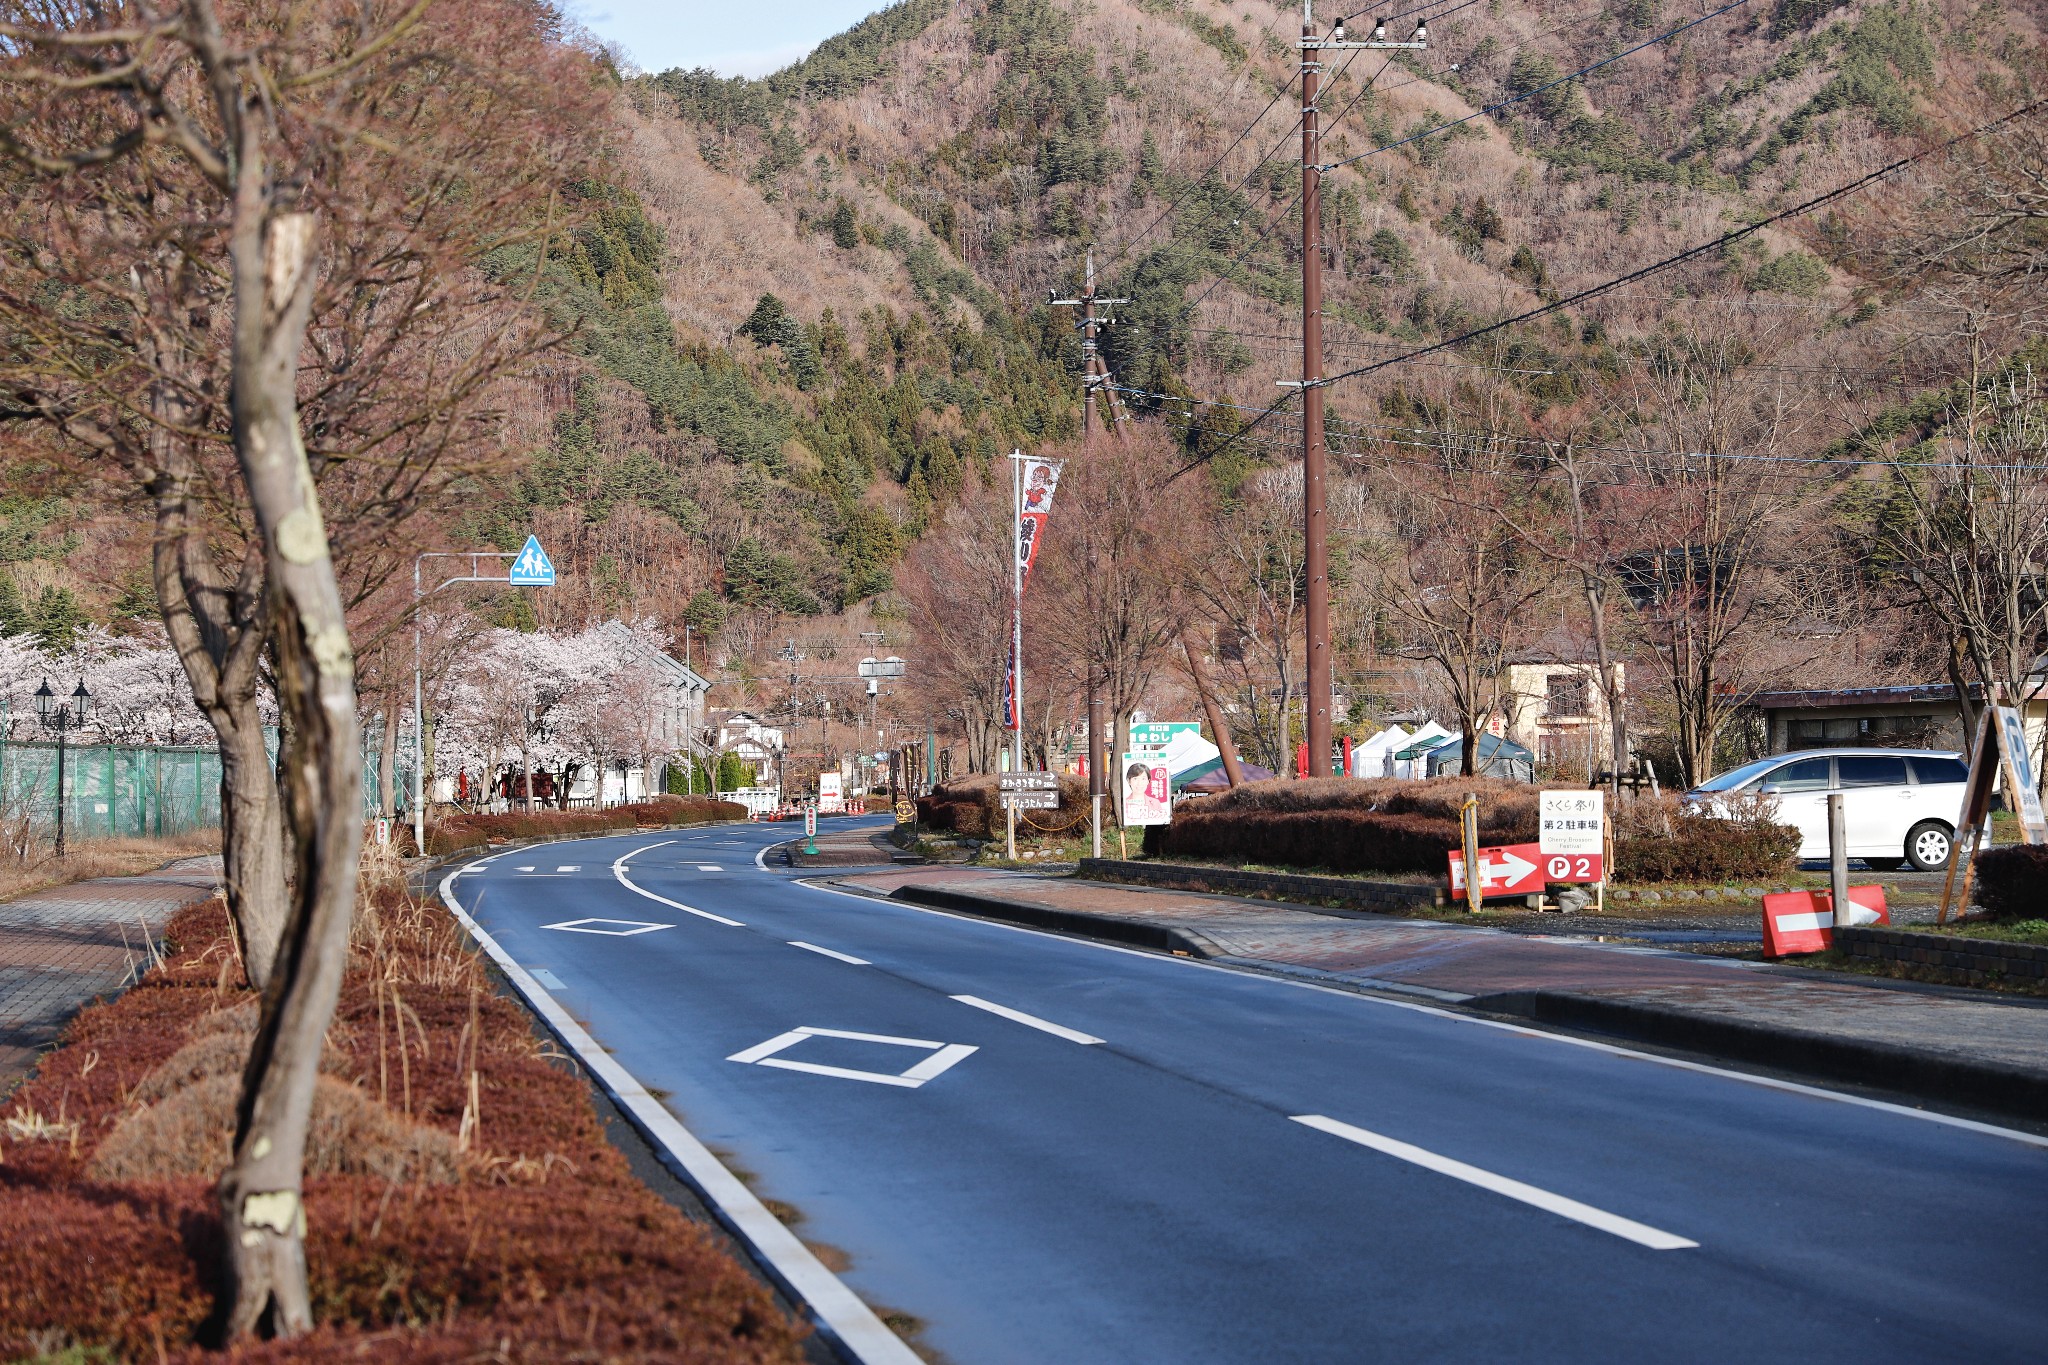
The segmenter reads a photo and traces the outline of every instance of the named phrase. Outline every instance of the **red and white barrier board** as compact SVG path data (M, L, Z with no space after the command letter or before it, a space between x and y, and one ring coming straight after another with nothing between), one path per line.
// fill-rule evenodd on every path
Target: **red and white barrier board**
M1762 921L1765 956L1770 958L1824 951L1831 946L1834 919L1831 891L1782 892L1762 897ZM1848 925L1890 924L1882 885L1849 887L1850 911L1843 917Z
M1478 850L1479 882L1482 897L1519 896L1542 892L1545 884L1544 865L1547 860L1536 843L1482 848ZM1462 851L1453 851L1448 854L1451 889L1454 894L1463 894L1465 886Z

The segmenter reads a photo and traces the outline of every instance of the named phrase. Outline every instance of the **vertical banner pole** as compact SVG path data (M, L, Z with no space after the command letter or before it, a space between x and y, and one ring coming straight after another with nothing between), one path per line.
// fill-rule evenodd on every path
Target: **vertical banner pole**
M1021 637L1021 612L1023 577L1022 537L1023 517L1023 462L1020 450L1013 450L1013 514L1010 544L1013 584L1013 609L1011 649L1011 696L1013 729L1011 770L1020 773L1024 768L1023 750L1024 718ZM1009 800L1006 804L1006 857L1012 861L1016 860L1016 803Z

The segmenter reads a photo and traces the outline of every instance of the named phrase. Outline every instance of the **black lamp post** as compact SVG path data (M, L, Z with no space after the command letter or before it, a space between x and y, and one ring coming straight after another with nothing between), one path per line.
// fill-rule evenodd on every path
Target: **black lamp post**
M57 823L55 855L61 859L67 854L65 793L67 733L83 725L93 700L81 678L69 701L60 705L46 677L35 695L38 717L43 728L56 732L58 743L57 789Z

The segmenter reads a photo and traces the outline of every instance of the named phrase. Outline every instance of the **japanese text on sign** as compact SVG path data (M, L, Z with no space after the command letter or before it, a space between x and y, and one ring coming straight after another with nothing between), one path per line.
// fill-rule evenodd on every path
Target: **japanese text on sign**
M1542 791L1539 796L1539 847L1545 855L1600 855L1604 853L1604 792L1574 790L1570 791Z

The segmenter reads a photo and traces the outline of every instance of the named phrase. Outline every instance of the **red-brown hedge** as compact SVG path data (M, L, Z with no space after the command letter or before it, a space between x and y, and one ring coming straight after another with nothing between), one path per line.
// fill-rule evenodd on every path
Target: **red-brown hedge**
M1453 821L1413 814L1390 814L1349 809L1297 811L1240 810L1211 812L1182 808L1164 830L1158 845L1165 856L1196 856L1352 871L1447 873L1446 854L1460 845L1459 826Z
M428 852L442 855L499 841L557 838L583 833L598 834L616 830L671 827L747 818L745 806L704 796L667 795L645 801L601 809L542 810L451 815L435 821L428 829Z
M2048 846L2020 844L1997 848L1980 853L1976 862L1976 903L1997 919L2048 919Z
M356 1083L422 1122L456 1132L467 1095L467 1057L476 1060L482 1112L479 1147L458 1184L389 1186L371 1177L334 1177L307 1186L309 1270L320 1330L308 1338L207 1352L198 1343L213 1287L220 1228L210 1180L93 1183L85 1174L96 1145L130 1107L129 1092L181 1044L199 1016L252 998L230 979L234 955L220 901L187 909L171 921L169 959L123 996L85 1009L8 1104L77 1126L74 1140L9 1141L0 1168L0 1359L41 1358L51 1340L80 1347L80 1359L269 1362L619 1361L642 1365L683 1360L712 1365L797 1365L799 1331L708 1236L638 1182L602 1132L581 1080L550 1062L521 1007L495 994L451 917L385 890L365 904L379 931L358 936L329 1043L347 1058ZM391 1034L381 1053L375 981L395 989L427 1045L409 1052L409 1105Z

